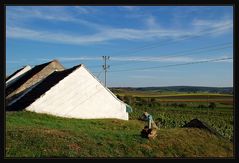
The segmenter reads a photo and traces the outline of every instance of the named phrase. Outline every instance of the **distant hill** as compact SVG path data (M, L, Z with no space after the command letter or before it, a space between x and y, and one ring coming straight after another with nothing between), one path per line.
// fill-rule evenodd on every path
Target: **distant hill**
M121 89L132 91L146 91L163 92L167 91L180 92L205 92L214 93L229 94L233 94L233 87L211 87L193 86L168 86L166 87L113 87L109 89L114 90Z

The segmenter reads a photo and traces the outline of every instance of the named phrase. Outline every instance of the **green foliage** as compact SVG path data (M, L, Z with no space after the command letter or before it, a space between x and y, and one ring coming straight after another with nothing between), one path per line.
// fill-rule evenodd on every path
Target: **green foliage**
M202 104L200 104L199 103L198 108L207 108L207 106Z
M145 122L134 120L125 121L114 119L108 119L86 120L61 118L47 115L28 112L6 112L6 157L83 157L167 157L232 157L233 153L233 147L231 143L215 136L206 131L198 129L177 128L167 129L161 128L157 137L153 140L149 140L141 137L140 132L145 124ZM167 124L167 115L162 113L160 116ZM171 122L176 126L178 125L176 121Z
M229 139L232 140L233 132L233 117L232 102L231 104L232 97L231 95L223 94L198 93L194 94L190 93L183 93L185 94L175 92L175 93L161 95L161 93L150 91L143 91L139 92L135 91L125 91L124 94L127 98L134 110L130 115L130 119L137 119L141 116L144 111L146 111L153 115L155 119L159 119L158 121L163 128L182 127L186 123L195 118L199 118L203 120L216 129L220 134ZM220 102L210 102L208 106L208 100L217 100ZM181 102L188 100L190 102ZM120 91L123 92L123 90Z
M170 128L181 127L183 126L190 121L195 118L197 118L204 121L214 128L215 130L225 137L230 140L232 140L233 132L233 120L232 111L231 109L227 110L215 110L217 109L211 110L204 109L202 110L198 109L186 108L183 109L178 107L176 108L171 107L167 108L163 107L159 108L155 107L149 107L145 105L146 106L139 106L133 109L135 110L130 114L130 119L138 119L139 116L145 111L146 111L151 114L156 122L160 122L162 128Z
M214 102L210 102L209 106L208 107L212 109L215 109L216 108L216 104Z

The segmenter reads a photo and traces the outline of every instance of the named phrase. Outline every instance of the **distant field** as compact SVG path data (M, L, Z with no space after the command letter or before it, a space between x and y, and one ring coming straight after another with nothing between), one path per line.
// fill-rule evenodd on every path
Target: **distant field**
M222 135L229 139L232 139L233 133L233 96L229 94L210 93L204 92L189 93L185 92L157 92L150 90L142 91L138 91L125 89L121 89L113 92L120 98L124 101L132 106L134 111L131 115L131 119L136 119L145 111L147 111L154 116L155 119L159 119L163 124L165 128L180 127L194 118L199 118L203 120L212 126ZM212 109L209 107L210 103L214 103L216 107Z
M182 93L184 94L180 93L171 93L167 94L165 93L163 94L159 93L143 92L126 92L122 93L115 93L122 96L125 95L132 96L145 97L149 97L166 98L203 98L205 99L210 98L214 98L225 99L223 98L229 99L233 97L232 95L222 94L209 94L205 93L205 94L194 93L188 94Z
M182 128L162 128L155 139L150 141L140 136L140 132L146 123L138 120L132 120L126 121L114 119L82 120L61 118L47 115L28 112L22 111L24 112L6 112L6 157L92 157L160 157L233 157L233 148L232 143L225 139L220 138L202 129Z
M216 102L228 104L233 104L233 96L229 94L208 93L204 92L205 93L199 92L201 93L189 93L169 92L164 92L144 91L137 91L119 90L121 91L115 92L114 93L119 96L129 96L136 97L151 98L155 98L158 100L156 101L165 102Z

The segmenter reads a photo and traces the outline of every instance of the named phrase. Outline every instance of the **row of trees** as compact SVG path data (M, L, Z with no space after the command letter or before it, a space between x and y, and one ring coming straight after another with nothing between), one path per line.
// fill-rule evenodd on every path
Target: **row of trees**
M161 107L162 105L156 98L152 97L141 97L125 96L121 96L117 95L117 99L118 98L128 104L132 106L140 106L157 107ZM181 108L185 108L189 106L185 103L166 103L165 106L168 107ZM209 105L200 104L197 106L194 107L201 108L208 108L212 109L216 108L216 104L214 102L210 102Z

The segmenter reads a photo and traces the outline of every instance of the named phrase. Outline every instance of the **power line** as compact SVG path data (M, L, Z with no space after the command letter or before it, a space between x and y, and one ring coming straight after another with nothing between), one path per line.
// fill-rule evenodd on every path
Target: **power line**
M223 49L225 49L231 47L231 42L226 42L224 43L216 44L208 46L204 47L190 49L188 50L180 51L172 53L170 54L178 54L176 55L163 55L159 57L163 59L168 59L177 57L182 56L187 56L201 53L205 51L206 50L207 52L212 51L217 51ZM114 67L118 67L121 66L130 65L139 64L143 62L149 62L146 60L144 61L133 61L137 63L135 63L129 62L131 63L126 62L128 63L123 63L111 65ZM97 65L99 66L91 66L87 68L99 67L98 68L102 65ZM224 46L219 46L220 45L226 45ZM181 53L183 52L188 52L186 53ZM189 53L189 52L193 52L194 53ZM112 57L112 61L114 60ZM98 73L100 72L95 72ZM214 45L218 45L216 46Z
M177 40L171 40L163 42L157 43L146 44L142 46L128 49L119 51L117 52L121 52L130 51L132 53L133 53L147 49L150 49L160 47L165 45L174 44L184 40L192 39L192 38L196 39L194 38L199 38L205 35L201 35L203 34L212 34L217 32L226 28L229 28L226 26L232 24L230 23L226 23L224 26L220 27L219 27L216 29L214 29L208 28L197 32L197 35L191 35L185 36L181 39ZM154 33L158 33L160 32L156 32Z
M165 59L173 58L181 56L187 56L201 53L205 51L207 49L209 48L207 47L204 47L200 48L187 50L184 52L189 52L193 51L194 53L182 53L178 55L166 55L160 56L160 58ZM221 46L218 48L214 47L213 49L211 45L209 49L210 50L207 50L207 52L211 51L215 51L228 48L232 46L228 44L224 44L228 46ZM114 64L113 67L118 66L120 66L132 64L138 64L144 62L149 62L146 60L144 61L138 61L138 63L131 63L133 62L128 63ZM178 54L178 52L174 52L176 53L170 53L173 54ZM195 50L199 50L200 51L196 51L195 53ZM113 58L112 59L113 61Z
M159 57L162 57L164 59L172 58L180 56L187 56L196 54L206 51L204 50L211 51L215 51L228 48L229 47L231 47L232 43L230 42L226 42L224 43L216 44L204 47L196 48L191 49L177 52L171 53L172 54L176 54L178 55L164 55ZM146 61L138 61L138 63L131 63L133 62L128 63L114 64L113 67L120 66L128 65L137 64L144 62L148 62ZM94 65L90 66L87 66L87 68L98 68L102 66L100 65L92 66ZM192 51L195 53L191 54L192 53L188 54L189 53L178 54L178 53L186 52L190 52ZM218 48L216 48L220 45L224 45L226 46L221 46ZM114 60L112 57L112 61ZM195 51L198 50L200 51ZM30 65L33 66L35 65ZM100 72L95 72L98 73Z
M99 78L101 74L103 71L103 70L99 72L96 77Z
M201 61L191 62L178 64L174 64L162 66L149 67L139 68L127 69L121 70L109 71L112 72L116 72L131 71L144 70L151 69L155 69L168 67L172 67L185 65L196 64L210 62L217 61L228 60L233 58L231 57L225 57L227 58L222 58L207 60Z

